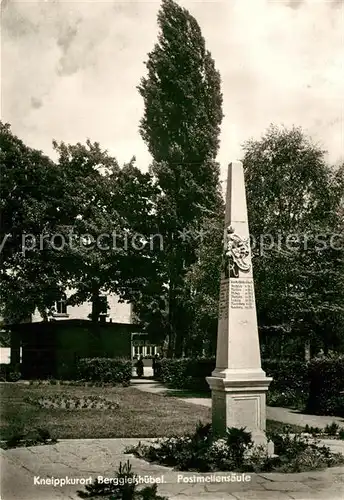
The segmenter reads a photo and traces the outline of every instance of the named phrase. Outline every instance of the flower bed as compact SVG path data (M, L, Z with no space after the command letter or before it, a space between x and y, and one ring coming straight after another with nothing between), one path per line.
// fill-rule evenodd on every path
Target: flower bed
M26 398L27 403L39 406L42 408L53 409L61 408L59 409L91 409L114 410L119 408L119 403L111 401L99 396L89 396L79 397L70 395L70 396L51 395L49 396L41 396L37 398L31 397Z
M129 448L125 451L148 461L171 467L184 471L212 472L219 471L244 472L298 472L321 469L344 464L344 455L337 453L333 453L328 447L320 445L316 438L303 436L299 434L290 434L286 426L284 434L272 433L266 437L275 444L275 456L268 456L267 450L262 446L253 445L251 434L244 429L231 428L227 430L226 436L219 439L212 435L210 423L205 426L199 425L195 433L196 434L157 440L151 444L147 445L140 443L133 448Z

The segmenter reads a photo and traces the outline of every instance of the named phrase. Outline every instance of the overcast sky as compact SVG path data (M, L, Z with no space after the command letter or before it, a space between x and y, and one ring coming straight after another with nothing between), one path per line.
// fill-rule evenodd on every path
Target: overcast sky
M144 62L157 37L156 15L159 8L159 1L50 1L35 2L3 0L2 7L1 120L11 123L13 132L30 145L52 155L52 138L73 143L87 140L98 141L123 163L135 155L139 168L146 169L151 159L137 129L143 110L143 101L135 87L145 72ZM221 74L225 116L222 127L220 152L218 158L222 166L222 177L228 162L242 157L241 143L251 137L259 138L269 124L299 125L328 151L330 161L335 163L343 159L344 81L344 0L300 0L288 1L246 0L198 1L180 0L180 4L188 8L200 24L207 45Z

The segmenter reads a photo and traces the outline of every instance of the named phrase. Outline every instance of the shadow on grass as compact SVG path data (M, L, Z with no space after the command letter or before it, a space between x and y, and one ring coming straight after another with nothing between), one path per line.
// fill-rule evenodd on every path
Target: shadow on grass
M289 432L294 433L299 433L304 432L304 427L292 424L286 424L282 422L267 419L266 422L266 430L270 432L276 432L281 433L285 432L286 427L287 427Z
M175 389L167 389L165 393L163 395L168 397L189 398L199 398L210 399L211 397L211 393L209 392L194 391L190 390L180 389L181 390Z

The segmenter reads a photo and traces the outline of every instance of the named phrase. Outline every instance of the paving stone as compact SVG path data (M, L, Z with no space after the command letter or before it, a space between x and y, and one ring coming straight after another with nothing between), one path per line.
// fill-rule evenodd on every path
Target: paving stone
M265 490L262 484L257 484L253 485L249 483L244 483L230 482L232 483L225 482L220 483L210 483L205 486L205 490L209 492L226 492L231 493L251 490L253 489L259 491L266 491Z
M312 474L308 472L304 472L302 473L260 473L261 478L264 478L264 480L268 480L272 482L300 482L305 480L310 479L310 474ZM319 475L319 476L313 472L314 476L314 480L319 479L323 476L325 476L325 474Z
M184 495L192 497L205 493L204 484L191 484L187 485L180 483L174 483L166 484L166 483L158 486L158 490L159 494L168 496L169 497L172 495L176 496L177 495Z
M266 478L261 475L262 474L252 473L248 473L251 475L252 481L252 482L260 484L266 482Z
M287 481L285 482L279 481L273 482L272 481L268 482L262 483L263 487L267 489L267 490L280 491L288 492L289 491L312 491L310 487L304 483L298 482Z
M33 475L38 475L42 477L52 476L56 476L57 464L55 463L51 463L49 464L44 464L38 467L33 473ZM79 470L76 468L72 469L69 465L65 465L60 463L58 466L58 473L59 477L67 476L72 477L84 477L84 472Z
M237 500L290 500L291 497L286 493L282 492L254 490L250 490L243 492L236 492L232 494Z
M343 500L343 493L341 492L332 491L328 489L328 490L320 492L315 491L307 492L291 492L289 493L290 497L294 500Z
M326 481L332 482L332 475L329 469L325 470L319 471L310 471L302 474L308 475L307 476L306 480Z
M333 481L335 482L339 482L344 483L344 473L340 473L342 474L332 474Z
M324 480L319 480L309 479L302 482L309 487L313 490L318 491L322 491L329 488L333 486L334 482L332 479Z
M39 488L34 485L33 475L22 467L18 469L17 465L3 456L1 458L1 496L2 500L59 500L68 498L59 490L46 490L43 488Z
M225 479L226 477L224 473L223 476L224 480L222 482L218 482L206 483L205 490L211 492L219 492L223 491L232 493L236 491L259 490L264 491L264 487L261 483L257 482L256 478L253 478L249 481L226 481Z
M192 496L187 495L169 496L168 500L180 500L183 498L192 498L202 500L236 500L238 499L234 496L230 494L226 494L206 493L201 493L196 496L190 497Z
M227 493L205 492L204 494L200 494L197 498L199 498L201 500L227 500L237 500L235 496L233 494Z

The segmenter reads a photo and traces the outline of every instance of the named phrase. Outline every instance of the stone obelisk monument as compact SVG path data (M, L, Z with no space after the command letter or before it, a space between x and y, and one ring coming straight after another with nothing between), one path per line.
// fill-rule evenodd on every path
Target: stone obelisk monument
M212 391L212 421L213 431L219 435L223 435L228 427L244 427L252 433L252 438L256 444L268 445L265 434L266 416L266 393L272 379L267 377L261 367L261 362L256 311L246 199L243 167L241 161L229 164L227 185L223 257L222 261L217 344L216 367L207 381Z

